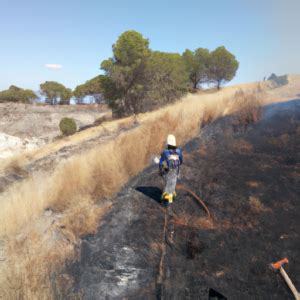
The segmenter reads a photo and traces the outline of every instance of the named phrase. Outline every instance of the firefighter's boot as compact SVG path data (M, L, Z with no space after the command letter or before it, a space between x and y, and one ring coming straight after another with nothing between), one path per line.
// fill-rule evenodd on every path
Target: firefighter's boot
M173 194L165 193L163 193L162 196L162 202L165 207L168 207L172 202L173 204Z

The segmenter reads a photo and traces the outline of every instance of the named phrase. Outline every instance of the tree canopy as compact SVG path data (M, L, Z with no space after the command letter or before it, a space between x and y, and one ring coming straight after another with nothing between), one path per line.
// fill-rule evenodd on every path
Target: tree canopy
M87 96L93 96L95 99L96 103L99 103L101 99L101 95L103 92L102 87L102 83L101 83L103 75L99 75L87 81L83 84L77 86L74 90L73 94L76 98L78 104L83 102L83 98Z
M149 44L149 40L144 38L139 32L133 31L126 31L119 37L117 41L113 46L113 53L114 55L113 60L118 64L124 66L135 66L137 67L144 63L146 57L148 57L150 53Z
M195 89L199 88L203 83L215 83L218 88L223 84L233 79L235 75L238 68L239 64L234 55L227 50L224 46L220 46L210 53L208 49L203 48L199 48L193 51L186 49L182 56L187 71L189 75L190 85Z
M53 105L60 103L58 104L69 104L70 102L70 98L72 97L72 93L71 89L66 88L65 86L57 82L53 81L46 81L40 85L41 93L46 96L46 103Z
M180 54L176 53L165 53L157 51L152 51L149 47L149 41L136 31L127 31L122 34L113 46L113 57L102 62L101 67L104 71L105 75L102 79L102 85L104 96L108 103L112 109L115 116L123 116L143 112L172 101L183 94L187 87L188 79L186 69Z
M146 106L154 108L171 102L177 98L181 97L185 93L187 89L188 81L188 73L186 72L185 65L180 54L176 53L166 53L157 51L153 51L148 61L146 72L147 82L147 103L145 103Z
M209 80L209 71L210 57L210 53L208 49L203 48L199 48L194 51L192 51L188 49L186 49L182 56L184 62L186 67L186 69L189 75L189 79L191 84L194 89L198 89L199 85Z
M53 104L69 104L71 97L75 97L77 103L82 103L85 96L93 96L97 104L104 100L111 108L114 116L120 117L147 111L169 103L182 96L191 87L193 91L208 83L213 83L219 88L225 83L233 79L239 66L239 64L234 55L223 46L217 48L211 52L205 48L199 48L193 50L186 49L182 54L176 53L169 53L151 50L149 46L149 40L137 31L130 30L121 34L117 40L112 46L112 57L102 61L101 66L103 73L77 86L74 91L55 81L46 81L40 85L41 92L46 98L46 103ZM32 91L21 89L12 85L8 90L0 92L0 101L27 102L37 97Z
M35 100L37 97L37 96L32 90L28 89L23 89L13 85L12 84L9 88L9 89L1 91L0 94L0 102L15 102L28 103L31 101Z
M227 50L224 46L221 46L212 51L210 57L210 79L215 82L218 88L219 89L221 85L233 79L235 75L238 68L239 64L234 55Z
M135 114L139 112L140 105L144 97L146 91L145 86L146 79L145 72L148 59L150 55L149 41L136 31L126 31L121 35L113 46L113 57L103 61L101 67L106 76L103 81L103 88L104 96L113 110L113 113L118 116L124 115Z
M234 76L238 67L238 63L233 55L224 47L220 47L211 52L207 49L203 48L199 48L194 51L188 49L181 55L177 53L166 53L158 51L152 51L149 47L149 41L136 31L125 31L118 39L112 47L113 52L113 56L105 60L101 63L101 68L104 72L104 76L101 77L101 90L104 95L115 116L124 116L141 112L152 109L170 102L181 96L186 92L189 85L196 89L200 87L202 83L215 82L218 88L227 81L231 80ZM82 87L77 87L76 94L82 89L86 88L87 84Z

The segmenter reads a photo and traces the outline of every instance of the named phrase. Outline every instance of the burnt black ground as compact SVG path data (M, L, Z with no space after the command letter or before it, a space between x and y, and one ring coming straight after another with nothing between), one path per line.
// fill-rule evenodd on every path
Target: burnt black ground
M161 180L157 175L156 166L151 166L129 182L113 200L113 207L99 225L97 233L83 239L78 261L68 266L66 271L74 280L72 287L68 290L56 288L57 298L110 299L208 299L209 288L213 288L229 299L294 299L281 277L267 268L270 263L287 256L291 262L284 267L296 286L300 290L300 213L299 209L300 181L300 99L289 102L271 105L265 108L263 120L242 132L232 125L232 117L220 119L204 128L200 136L186 144L184 148L185 161L181 176L181 183L189 187L205 201L213 216L213 221L208 222L202 208L188 195L180 191L177 199L168 213L167 241L163 236L165 210L159 204ZM163 245L167 246L163 265L163 284L158 286L157 281ZM175 232L171 243L171 231Z

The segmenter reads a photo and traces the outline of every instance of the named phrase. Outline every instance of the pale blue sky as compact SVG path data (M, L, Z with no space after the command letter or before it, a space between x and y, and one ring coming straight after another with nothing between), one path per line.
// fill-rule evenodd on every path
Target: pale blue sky
M272 72L280 74L287 73L300 73L300 36L298 31L300 27L300 0L177 0L154 0L150 1L134 0L116 0L112 1L94 0L1 0L0 9L0 89L4 89L13 84L25 88L39 89L39 84L47 80L58 81L72 88L101 73L99 67L101 61L112 55L111 47L121 33L127 30L137 30L150 40L150 47L155 50L182 53L186 48L193 49L200 47L213 49L222 44L235 54L240 63L240 67L236 77L231 83L236 83L260 80ZM44 64L61 64L62 68L58 70L47 69Z

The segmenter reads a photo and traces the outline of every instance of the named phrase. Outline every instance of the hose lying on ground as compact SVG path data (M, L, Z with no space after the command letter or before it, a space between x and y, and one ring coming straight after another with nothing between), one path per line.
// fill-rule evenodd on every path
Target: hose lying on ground
M206 212L208 216L208 218L211 218L211 215L209 210L204 202L192 191L188 188L181 184L179 184L175 187L179 190L182 190L187 192L193 196L197 201L204 209Z
M178 184L176 187L177 189L185 191L193 196L197 201L204 209L206 212L208 216L208 218L211 218L211 216L210 212L207 207L205 203L192 191L188 188L181 184ZM159 159L158 157L154 157L153 161L156 165L157 164L159 163Z
M164 269L163 264L164 266L164 260L166 253L167 232L168 216L168 211L165 209L163 210L164 214L164 220L163 235L161 253L161 258L160 258L158 274L156 281L157 297L159 299L164 299ZM208 218L212 218L210 212L204 202L192 191L188 188L181 184L178 184L177 187L178 190L182 190L192 195L197 201L204 209L206 212L208 216ZM173 214L172 213L172 217L176 220L177 216Z

